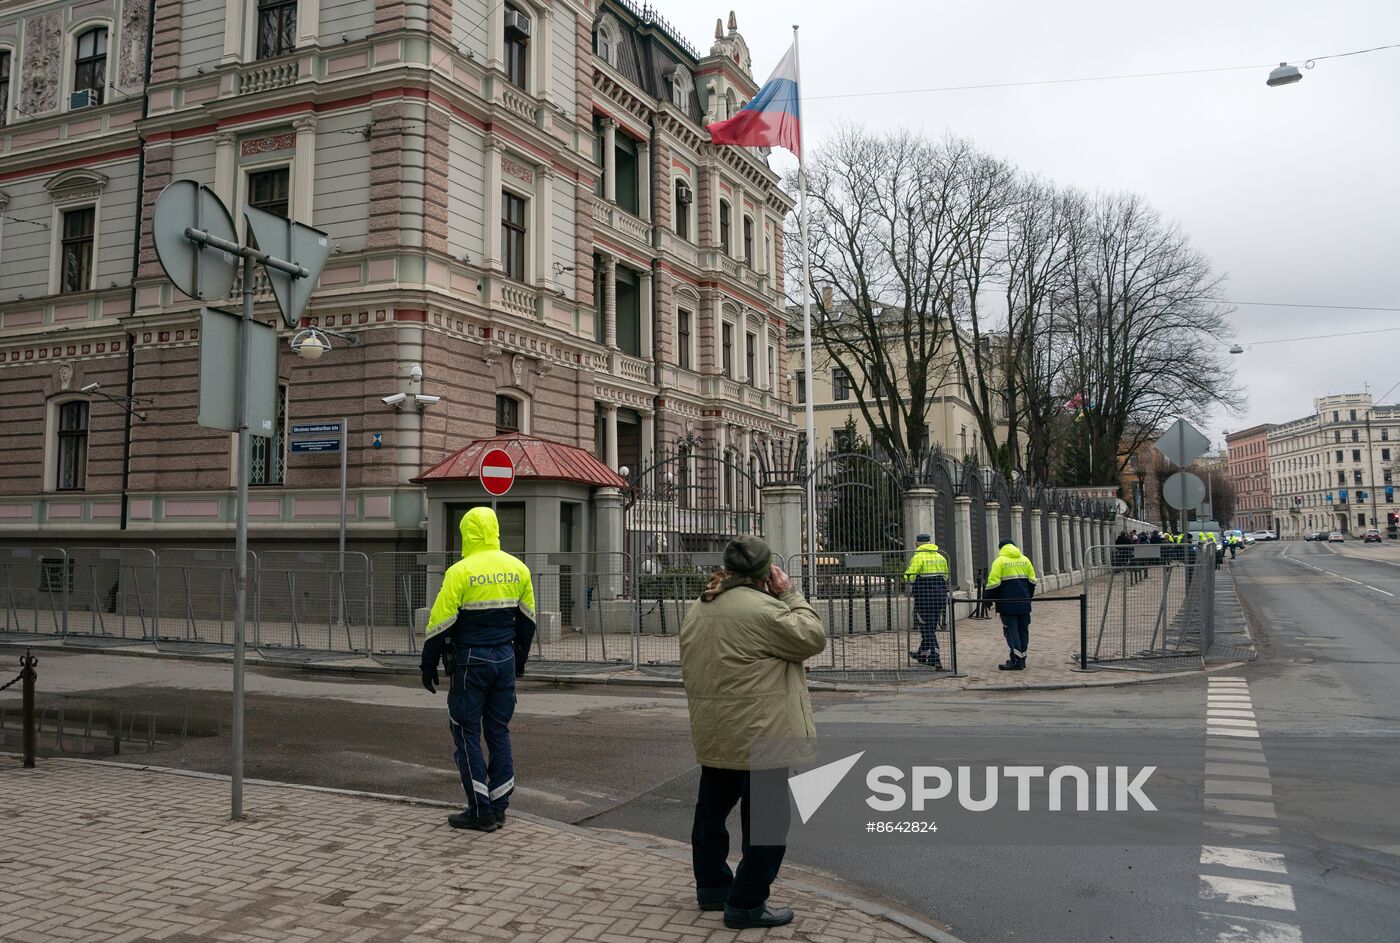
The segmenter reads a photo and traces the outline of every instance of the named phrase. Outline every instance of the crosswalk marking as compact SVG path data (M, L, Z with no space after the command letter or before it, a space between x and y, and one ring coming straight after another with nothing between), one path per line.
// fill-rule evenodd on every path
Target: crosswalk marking
M1296 907L1291 886L1281 883L1203 874L1199 877L1201 881L1201 898L1209 900L1221 900L1231 903L1273 908L1278 910L1295 911Z
M1303 937L1300 929L1293 925L1266 920L1213 913L1202 913L1216 943L1302 943Z
M1271 784L1267 782L1249 781L1238 781L1208 778L1205 782L1205 792L1218 795L1230 795L1261 798L1272 798L1273 794Z
M1224 846L1202 846L1200 861L1201 865L1216 865L1231 868L1283 874L1287 872L1284 857L1281 853Z
M1207 732L1207 736L1247 738L1258 738L1259 734L1256 730L1239 729L1216 725L1208 725Z
M1239 708L1212 708L1207 710L1207 716L1250 718L1255 718L1254 710Z
M1204 774L1208 777L1249 777L1269 779L1269 772L1267 766L1241 763L1217 763L1207 761Z
M1204 799L1207 810L1226 814L1258 818L1278 818L1273 802L1261 800L1221 798L1208 796Z

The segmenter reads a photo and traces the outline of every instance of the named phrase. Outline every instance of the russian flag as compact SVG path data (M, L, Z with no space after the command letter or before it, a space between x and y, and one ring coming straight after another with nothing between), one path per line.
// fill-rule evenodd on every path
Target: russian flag
M731 118L708 125L713 143L742 146L782 146L799 157L801 145L797 50L795 42L753 99Z

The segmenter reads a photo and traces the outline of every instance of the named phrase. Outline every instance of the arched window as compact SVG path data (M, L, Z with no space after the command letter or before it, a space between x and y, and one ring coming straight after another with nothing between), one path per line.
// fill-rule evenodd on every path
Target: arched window
M611 16L604 15L597 23L594 33L594 51L597 56L613 68L618 68L618 57L619 31Z
M693 80L687 68L677 65L671 73L671 93L672 103L682 110L688 110L691 95L693 91Z
M106 27L94 27L78 36L74 48L74 73L73 92L80 92L85 90L90 93L92 105L103 103L106 78L108 31Z
M522 395L503 393L497 393L495 397L495 427L497 435L519 432L524 433L528 432L528 403Z

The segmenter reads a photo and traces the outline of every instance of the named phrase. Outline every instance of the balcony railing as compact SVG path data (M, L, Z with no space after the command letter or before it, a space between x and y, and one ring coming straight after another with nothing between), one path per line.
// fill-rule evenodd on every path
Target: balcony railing
M538 105L527 96L508 83L502 83L500 98L503 106L509 111L533 125L538 125L540 109Z
M593 194L590 198L590 207L594 220L617 232L650 247L652 240L652 224L635 217L618 206L610 204Z
M650 383L650 364L646 361L623 354L617 353L614 359L613 368L614 374L622 378L643 383Z
M538 294L535 290L516 284L507 283L501 286L500 295L501 306L508 311L528 317L533 318L537 316L538 304Z
M244 95L267 91L292 85L297 81L299 74L299 60L294 58L282 58L266 64L253 64L241 71L239 76L237 94Z

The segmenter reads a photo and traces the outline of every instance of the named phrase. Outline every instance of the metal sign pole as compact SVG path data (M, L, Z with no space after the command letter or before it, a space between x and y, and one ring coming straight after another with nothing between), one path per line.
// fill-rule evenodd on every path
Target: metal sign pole
M247 585L247 516L251 435L248 420L249 364L254 298L255 264L252 256L243 256L243 301L240 325L237 375L238 463L236 476L235 541L236 568L235 587L235 610L233 648L233 706L231 758L231 818L238 819L242 817L244 714L244 656Z
M1180 499L1179 509L1181 516L1181 533L1185 534L1189 531L1186 495L1187 487L1186 468L1182 466L1179 485ZM1178 427L1178 451L1184 460L1185 450L1185 423L1180 423Z
M347 528L347 512L346 508L347 492L348 418L343 416L340 420L341 431L340 442L340 489L339 494L340 506L339 529L339 550L338 561L339 581L338 606L341 626L345 626L345 560Z

